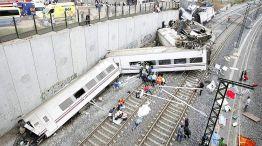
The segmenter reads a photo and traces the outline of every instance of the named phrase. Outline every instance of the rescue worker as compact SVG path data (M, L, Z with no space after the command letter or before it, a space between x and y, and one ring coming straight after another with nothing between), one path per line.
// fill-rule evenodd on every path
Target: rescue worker
M162 74L162 79L161 83L162 87L166 82L165 78L164 78Z
M187 138L190 138L191 132L188 126L185 126L184 129L184 133Z
M154 87L153 76L151 73L148 77L148 81L152 84L150 85Z
M163 84L162 83L162 77L163 76L159 75L156 80L156 84L159 85Z
M250 96L248 96L248 97L245 104L244 111L245 113L251 101Z
M133 127L132 126L132 131L138 127L138 125L142 123L143 117L138 117L135 121Z
M197 87L197 88L201 88L199 92L200 97L201 95L204 87L204 83L202 82L200 82L198 86ZM195 92L197 91L196 89Z
M127 114L128 113L124 112L123 113L122 117L121 117L123 121L126 121L128 117L127 118Z
M243 81L247 81L248 79L248 75L246 69L244 72L244 77Z
M181 142L183 140L184 134L184 125L182 125L178 128L176 140L179 142Z
M86 25L90 26L90 15L88 15L90 14L86 15Z
M149 93L148 92L152 95L152 91L151 93L150 89L148 85L145 85L144 90L145 93Z
M109 110L108 118L109 117L111 119L113 119L113 114L115 110L115 107L113 107L113 108Z
M152 82L155 83L157 78L156 72L154 72L152 76Z
M187 127L189 126L189 119L187 118L186 117L184 123L186 128Z
M125 99L124 98L120 98L118 101L118 104L124 104L125 103Z
M116 118L113 120L117 120L123 116L123 112L120 110L116 112L114 116Z

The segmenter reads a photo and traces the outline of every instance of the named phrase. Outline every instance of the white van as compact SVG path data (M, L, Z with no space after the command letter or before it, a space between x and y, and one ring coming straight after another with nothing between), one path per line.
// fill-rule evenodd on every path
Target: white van
M43 16L43 10L45 9L45 5L42 3L34 3L35 5L35 12L36 16L40 17L41 19Z
M0 7L0 26L14 25L13 18L14 17L16 21L16 23L17 23L21 21L20 16L20 12L19 8L13 7Z

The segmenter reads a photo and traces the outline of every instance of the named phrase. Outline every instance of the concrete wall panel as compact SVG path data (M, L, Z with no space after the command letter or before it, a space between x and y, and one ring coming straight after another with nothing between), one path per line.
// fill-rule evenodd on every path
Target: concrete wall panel
M58 81L58 77L56 67L54 56L54 51L53 49L52 40L50 35L45 35L43 36L34 38L30 40L33 56L37 74L41 90L42 91L44 91L48 89Z
M118 38L119 40L118 35L118 20L112 20L114 21L109 21L108 23L109 33L109 37L108 48L109 50L113 50L118 49Z
M98 30L97 28L98 32L98 38L97 43L98 41L99 56L100 58L104 57L109 49L108 46L109 48L108 44L109 45L108 41L109 37L108 23L107 21L105 22L99 23L97 24Z
M87 56L85 45L85 39L84 28L82 27L75 27L77 28L72 28L70 31L70 37L72 53L73 61L74 70L79 76L87 71L87 65L86 54Z
M16 118L20 115L22 114L21 111L19 103L19 100L16 94L16 92L13 84L12 79L8 65L8 63L2 45L0 45L0 91L0 117L1 124L0 125L0 137L6 132L10 129L15 125L17 121Z
M40 94L39 82L38 81L36 72L33 58L29 41L26 41L22 40L24 41L19 41L19 42L4 46L4 50L6 54L9 65L12 78L13 78L14 84L21 107L22 113L26 113L30 111L41 103Z
M92 67L99 59L98 40L97 37L98 37L97 30L97 25L93 25L89 27L85 27L85 34L86 50L87 56L86 58L88 66L88 69Z
M134 22L135 20L134 24L135 30L134 40L138 41L137 42L137 47L140 47L141 45L141 41L143 33L144 35L144 30L146 26L142 25L145 24L143 15L139 15L141 16L134 17Z
M69 30L64 30L62 31L57 33L53 35L52 36L53 46L55 57L56 64L58 77L59 81L63 81L64 80L70 76L73 75L74 71L73 65L72 62L72 55L70 41L69 34Z
M124 19L120 19L118 22L118 39L119 37L118 43L118 47L119 49L123 49L125 48L127 43L126 32L127 27L126 23L125 19L126 20L126 18Z
M126 21L126 34L125 39L126 37L126 42L127 48L133 48L137 46L137 42L135 40L134 42L135 34L135 23L134 18L126 18L125 23Z

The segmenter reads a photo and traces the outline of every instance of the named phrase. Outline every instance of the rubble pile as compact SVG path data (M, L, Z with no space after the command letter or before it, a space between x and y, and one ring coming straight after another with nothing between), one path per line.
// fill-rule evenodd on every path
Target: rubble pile
M182 47L189 49L195 49L208 45L208 44L213 36L211 30L205 27L197 22L188 20L179 20L175 21L170 21L169 23L169 27L160 29L158 31L159 42L164 46L175 46L179 48Z

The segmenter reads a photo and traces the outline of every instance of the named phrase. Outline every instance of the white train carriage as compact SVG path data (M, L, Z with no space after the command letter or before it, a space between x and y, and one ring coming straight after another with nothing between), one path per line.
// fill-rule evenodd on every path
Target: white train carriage
M197 13L196 18L195 18L197 22L201 23L201 24L209 22L215 15L215 12L213 7L201 7L200 10L201 11Z
M161 45L169 47L176 46L176 38L178 37L177 35L177 31L173 30L175 29L169 28L161 28L163 29L158 29L157 33L158 35L158 39Z
M111 58L118 64L121 69L121 73L125 74L126 73L139 73L139 69L141 68L141 63L147 62L152 65L153 69L151 70L158 72L182 71L187 70L206 70L208 61L209 60L207 56L207 50L203 48L204 49L197 50L187 49L172 47L150 47L146 48L127 49L119 50L114 50L110 52L106 55L106 57Z
M120 75L120 71L118 66L114 63L112 59L103 59L98 64L85 74L71 84L65 88L52 98L41 105L28 114L22 117L23 122L25 128L34 133L38 136L44 137L48 137L50 136L67 121L73 116L85 105L103 90L107 86L113 81Z

